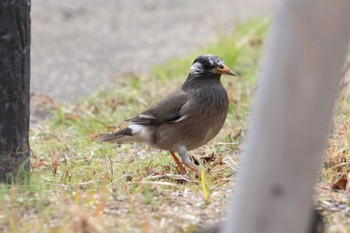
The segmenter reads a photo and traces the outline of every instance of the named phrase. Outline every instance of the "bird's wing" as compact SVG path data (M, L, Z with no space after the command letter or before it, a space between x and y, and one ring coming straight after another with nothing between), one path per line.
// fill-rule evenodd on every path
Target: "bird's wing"
M182 90L178 90L168 96L159 102L153 105L138 115L134 117L126 120L134 123L144 125L157 125L169 123L174 123L179 122L185 118L186 116L183 115L181 110L185 104L189 102L188 94Z

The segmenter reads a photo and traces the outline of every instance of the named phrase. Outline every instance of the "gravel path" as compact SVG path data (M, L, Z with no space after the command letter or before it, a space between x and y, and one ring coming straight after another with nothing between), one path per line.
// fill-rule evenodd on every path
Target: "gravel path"
M51 97L56 101L68 101L81 98L106 86L115 85L115 80L122 72L131 71L138 73L148 72L153 65L164 61L170 58L185 55L189 52L206 45L210 41L215 40L215 35L221 32L232 30L236 23L251 17L260 17L271 13L273 8L272 0L218 0L214 1L204 0L95 0L32 0L32 76L31 91L42 93Z

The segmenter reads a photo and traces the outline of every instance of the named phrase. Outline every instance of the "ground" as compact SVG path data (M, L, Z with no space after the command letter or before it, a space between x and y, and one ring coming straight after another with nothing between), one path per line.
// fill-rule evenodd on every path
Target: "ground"
M30 138L32 151L31 166L31 183L26 185L1 186L0 205L0 231L8 232L193 232L198 228L212 225L225 219L234 186L237 169L244 158L240 157L243 150L250 107L255 91L259 65L268 26L268 19L242 24L232 34L221 36L217 41L194 53L154 66L148 75L139 75L132 72L124 73L119 80L119 90L105 90L76 103L60 105L49 99L42 96L36 97L40 106L52 112L52 117L35 125L31 130ZM110 132L125 124L123 120L138 113L147 106L156 101L183 82L194 57L204 52L216 54L224 59L227 65L240 74L238 78L223 76L222 81L229 94L230 108L226 122L220 134L209 144L191 152L198 162L202 172L202 180L197 179L191 172L185 177L179 176L175 164L167 152L156 150L145 145L135 144L109 145L97 143L93 140L101 133ZM329 136L329 141L324 154L324 161L316 187L315 204L325 219L327 233L350 232L348 200L349 195L339 180L349 173L349 134L348 127L350 112L350 100L346 84L339 98Z

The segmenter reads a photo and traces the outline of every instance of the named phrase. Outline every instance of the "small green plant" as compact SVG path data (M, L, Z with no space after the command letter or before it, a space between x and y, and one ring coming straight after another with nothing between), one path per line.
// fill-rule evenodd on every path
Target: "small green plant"
M207 205L208 204L209 204L210 193L208 181L207 181L204 170L201 170L201 186L203 194L203 197Z

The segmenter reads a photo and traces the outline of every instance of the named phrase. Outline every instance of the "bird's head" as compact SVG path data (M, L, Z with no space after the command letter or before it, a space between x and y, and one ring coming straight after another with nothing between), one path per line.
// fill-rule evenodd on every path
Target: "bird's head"
M229 68L225 65L223 60L216 56L208 54L204 55L201 55L196 58L193 63L190 69L190 74L197 75L205 74L209 75L213 74L216 76L221 76L222 74L233 75L231 76L236 76L236 74Z

